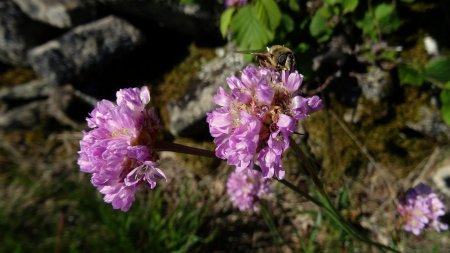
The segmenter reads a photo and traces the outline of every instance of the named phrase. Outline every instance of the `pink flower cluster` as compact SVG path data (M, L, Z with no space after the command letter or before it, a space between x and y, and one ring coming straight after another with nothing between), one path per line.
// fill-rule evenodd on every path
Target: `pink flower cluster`
M152 109L147 110L146 106L150 100L150 93L146 86L141 88L132 88L119 90L116 95L117 99L116 103L106 100L99 101L87 120L90 131L83 133L83 137L80 143L80 147L78 163L82 172L92 174L91 182L104 196L104 201L112 204L113 208L128 211L134 200L139 185L146 184L153 189L156 185L158 179L166 178L164 174L158 167L156 163L158 157L153 149L159 127L159 121Z
M445 214L444 210L445 206L435 193L432 192L431 188L424 184L420 184L407 191L406 195L402 200L397 210L404 222L403 229L416 235L419 235L426 227L431 227L437 231L448 230L448 225L440 222L439 217Z
M248 171L248 170L240 173L236 171L232 172L227 182L227 192L233 205L241 211L251 210L255 211L259 211L258 203L261 198L270 194L271 192L270 186L272 180L263 178L259 171Z
M305 118L311 113L320 109L322 105L320 98L316 96L308 98L300 96L299 91L303 76L296 71L292 72L284 71L280 72L266 68L249 65L241 73L240 78L234 76L227 79L230 92L220 87L214 97L214 102L221 107L207 114L207 121L216 146L216 157L227 160L228 164L236 166L237 171L253 170L255 164L260 167L264 178L270 178L275 177L281 180L285 174L282 164L282 156L289 146L289 138L295 130L298 120Z

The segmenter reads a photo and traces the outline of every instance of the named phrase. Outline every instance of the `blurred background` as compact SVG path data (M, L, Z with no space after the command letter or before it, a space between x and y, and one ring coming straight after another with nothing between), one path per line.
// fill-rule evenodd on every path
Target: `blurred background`
M344 217L374 240L397 247L405 252L450 252L449 232L439 234L431 230L417 237L401 231L401 222L396 213L396 202L405 190L421 182L428 183L444 201L450 199L450 3L445 0L308 0L256 0L250 1L181 0L0 0L0 252L379 252L351 238L323 216L318 208L276 183L273 196L263 202L260 213L240 212L232 206L225 192L225 182L232 168L217 160L162 152L161 165L169 180L157 186L157 190L140 190L130 211L126 213L112 209L90 183L90 176L80 173L76 163L82 131L87 129L85 119L97 101L103 99L115 100L115 92L121 88L148 86L165 130L163 134L166 140L211 150L215 149L204 115L215 108L212 98L219 86L225 86L227 77L236 74L253 59L235 52L239 50L255 50L278 44L291 48L296 54L298 71L305 76L301 89L304 96L319 95L324 101L324 109L300 123L296 140L311 162L317 166L330 194ZM313 193L314 188L293 153L288 152L284 159L287 180ZM449 223L448 214L442 221Z

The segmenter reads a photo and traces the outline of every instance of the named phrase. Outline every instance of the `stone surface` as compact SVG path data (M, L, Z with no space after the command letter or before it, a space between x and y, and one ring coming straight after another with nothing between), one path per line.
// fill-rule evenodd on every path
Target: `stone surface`
M105 5L118 11L132 16L156 21L160 26L169 28L186 35L203 36L206 34L216 33L218 35L218 27L220 15L223 9L223 5L216 1L203 1L202 5L196 4L181 4L179 0L131 0L127 1L115 0L91 0L91 3Z
M388 73L376 67L368 68L368 72L364 74L355 74L362 92L362 95L367 99L375 103L379 103L388 99L391 94L393 90L392 83Z
M47 81L42 79L38 79L24 84L11 87L0 88L0 100L4 101L21 100L25 100L34 99L47 96L52 88Z
M450 127L444 122L443 122L441 113L435 105L427 106L423 105L419 107L417 112L419 121L409 121L405 123L407 127L416 131L424 135L425 136L430 137L438 141L443 142L450 140Z
M62 84L77 80L81 80L94 71L99 70L104 66L113 61L130 52L140 45L144 40L144 35L136 28L126 21L117 17L109 16L85 25L79 26L60 37L30 50L28 57L30 64L37 73L52 84Z
M313 62L312 69L316 72L316 76L328 77L333 75L336 76L340 76L346 71L346 67L351 60L351 56L352 52L351 47L348 41L345 37L341 36L337 36L332 38L328 44L327 51L320 54L313 58ZM319 80L322 82L325 80Z
M223 49L220 49L219 56L205 64L195 78L190 83L192 84L183 98L177 101L170 102L167 107L169 113L170 123L170 131L175 135L186 135L199 134L208 135L208 131L206 123L206 113L211 111L217 107L212 100L217 91L218 87L221 86L227 89L226 78L235 74L244 67L244 61L242 55L233 53L223 53Z
M450 196L450 161L448 158L444 163L444 165L437 169L435 173L432 178L433 181L439 189L440 191L444 193L448 196Z
M36 101L27 104L23 106L15 108L1 114L0 117L0 129L7 130L21 128L31 128L37 125L41 122L46 118L48 114L46 112L49 104L45 101Z
M26 58L27 50L45 41L54 31L49 27L34 21L30 19L24 14L20 10L12 1L4 0L0 2L0 61L10 65L27 65Z
M87 101L86 98L93 99L76 90L71 85L59 86L53 86L42 80L37 80L16 87L14 92L9 93L9 99L16 98L24 99L24 96L17 96L16 92L29 90L33 91L34 97L28 97L33 102L18 106L9 106L4 103L0 103L0 128L5 130L21 128L32 128L41 125L45 125L49 119L56 120L61 126L68 126L74 129L81 129L84 127L78 123L82 121L79 117L81 113L83 120L92 107L92 101ZM38 93L38 87L41 87L41 94Z
M13 0L16 5L31 18L59 28L67 28L84 23L92 19L95 15L95 8L86 5L80 0Z

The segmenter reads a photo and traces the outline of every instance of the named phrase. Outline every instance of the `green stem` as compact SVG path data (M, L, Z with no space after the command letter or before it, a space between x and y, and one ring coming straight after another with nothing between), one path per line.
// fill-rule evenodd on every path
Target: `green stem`
M291 146L296 154L299 161L303 163L306 171L312 179L319 192L320 199L318 200L312 196L305 192L304 192L285 180L280 180L280 182L300 195L311 201L323 209L334 222L342 229L348 233L348 234L356 239L377 247L395 252L400 252L388 246L372 241L363 235L362 235L343 218L340 213L335 207L328 195L322 182L318 177L313 166L293 139L290 138Z
M298 161L303 162L304 166L303 166L312 179L314 183L318 188L319 192L323 195L327 195L325 189L325 188L321 181L317 176L314 168L310 162L310 161L304 154L293 138L291 136L290 140L290 144L291 143L294 145L290 145L293 149L294 151L297 155Z
M426 77L426 80L431 83L433 84L442 90L449 90L450 88L446 86L446 83L440 81L434 78L430 77Z
M304 197L308 200L312 202L318 206L324 209L328 209L327 207L323 205L320 201L311 196L307 193L301 190L295 186L291 183L283 179L281 180L277 180L281 183L298 194ZM327 210L330 211L332 210Z
M162 141L158 141L155 145L157 149L157 151L168 151L180 153L202 156L212 158L216 158L215 153L212 151L207 150L198 148L191 147L180 144L169 142Z
M279 248L279 250L281 250L280 246L284 244L286 244L285 243L281 235L277 229L273 218L270 212L268 207L266 207L265 203L261 202L260 205L261 214L265 222L269 229L276 244Z

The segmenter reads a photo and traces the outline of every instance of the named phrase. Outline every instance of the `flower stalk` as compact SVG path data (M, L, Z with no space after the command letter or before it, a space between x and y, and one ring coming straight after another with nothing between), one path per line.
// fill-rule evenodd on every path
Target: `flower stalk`
M174 143L165 141L157 141L155 148L157 152L163 151L167 151L181 153L193 155L204 156L202 157L216 158L215 153L212 151L207 150L188 146L181 144Z
M356 239L384 250L388 250L394 252L399 252L399 251L388 246L372 241L365 236L360 233L344 219L338 210L334 206L331 200L325 190L324 184L322 182L318 177L313 167L302 151L293 139L291 138L291 146L295 153L298 160L306 165L304 167L306 172L311 178L319 193L318 199L301 190L297 187L285 180L279 180L279 182L286 186L293 191L309 200L324 210L326 215L338 226L348 234Z

